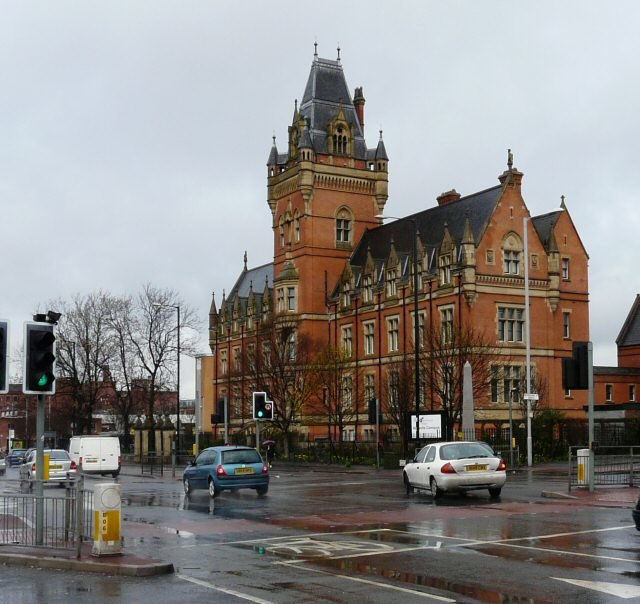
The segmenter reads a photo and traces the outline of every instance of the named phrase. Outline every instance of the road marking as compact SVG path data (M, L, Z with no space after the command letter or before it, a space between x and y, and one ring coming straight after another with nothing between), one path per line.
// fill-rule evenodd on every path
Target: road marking
M320 532L304 534L296 538L310 538L318 536L322 537L330 535L346 535L367 534L385 532L403 532L392 529L382 528L375 529L372 529L352 531L342 531ZM295 539L296 537L289 535L285 536L268 537L248 540L243 540L212 544L216 546L222 545L239 545L274 541L279 540Z
M226 588L221 587L199 579L180 574L175 575L181 579L198 585L212 590L224 593L258 604L273 604L273 602L256 597Z
M334 573L318 569L303 566L297 561L290 561L288 562L280 562L277 564L292 566L298 569L339 578L377 587L378 588L385 588L391 590L444 602L455 602L457 600L416 590L409 589L370 580L338 573Z
M626 599L635 598L640 596L640 586L607 582L598 582L582 580L578 580L556 577L550 577L553 579L561 581L589 589L601 592L621 598Z

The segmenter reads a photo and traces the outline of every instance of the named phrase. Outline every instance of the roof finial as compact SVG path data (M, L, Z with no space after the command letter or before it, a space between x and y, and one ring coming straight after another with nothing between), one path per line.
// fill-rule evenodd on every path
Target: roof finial
M337 61L340 62L340 46L338 42L337 51Z
M247 271L247 253L245 250L244 255L244 271Z
M276 144L276 138L275 131L272 136L273 144L274 147Z
M381 141L383 138L383 132L382 127L379 131L380 139Z
M318 49L318 44L316 40L314 43L314 49L315 47L314 54L314 58L316 58L316 60L318 56L317 47Z
M508 151L508 155L507 164L508 170L511 170L513 167L513 155L511 150L509 147Z

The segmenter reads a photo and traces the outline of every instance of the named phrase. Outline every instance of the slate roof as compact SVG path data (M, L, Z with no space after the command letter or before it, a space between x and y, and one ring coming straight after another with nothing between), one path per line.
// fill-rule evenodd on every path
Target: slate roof
M225 299L224 304L221 308L221 313L225 307L228 313L232 312L236 298L239 298L243 315L246 311L246 306L251 287L252 286L258 308L261 306L264 289L266 283L271 290L273 287L273 263L269 263L255 268L243 271Z
M552 251L557 251L557 243L553 235L554 228L563 210L559 210L531 218L533 225L537 232L544 247L547 252Z
M369 248L373 258L385 260L388 256L390 243L392 238L397 252L404 254L412 254L413 244L413 219L417 222L420 241L430 257L432 251L440 246L444 233L445 223L455 243L459 243L462 238L467 217L476 243L481 239L502 192L502 185L498 185L483 191L466 196L442 206L436 206L420 212L388 223L367 231L359 243L350 260L352 265L361 266L365 264Z
M636 346L640 345L640 294L637 294L636 298L629 313L617 338L616 343L618 347L627 346Z

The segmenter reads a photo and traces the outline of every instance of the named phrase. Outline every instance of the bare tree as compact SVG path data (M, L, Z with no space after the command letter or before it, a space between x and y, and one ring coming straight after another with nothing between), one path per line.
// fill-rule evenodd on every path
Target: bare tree
M432 405L439 404L444 416L444 436L448 439L452 438L454 427L461 420L462 404L463 372L464 364L468 361L471 366L473 378L473 390L474 400L487 399L487 388L490 381L492 364L498 353L497 349L488 344L489 340L485 337L484 333L471 327L460 330L450 330L442 329L431 333L433 348L421 357L428 395L432 398Z
M315 367L312 341L304 334L298 333L295 322L270 322L262 325L260 329L259 346L255 346L248 354L248 366L253 370L254 390L259 391L263 390L269 393L274 403L274 417L271 427L283 435L284 455L288 456L292 431L298 423L305 406L317 394L318 374Z
M397 427L401 438L402 449L406 454L408 445L409 427L406 420L414 409L415 393L415 363L406 357L401 360L393 361L387 365L384 387L386 405L381 401L383 415L388 418L389 422Z
M56 363L58 374L62 379L58 382L57 391L58 397L70 402L68 411L75 433L85 434L91 432L94 412L102 403L101 398L111 396L109 385L104 383L104 368L109 366L115 352L107 319L109 296L105 293L100 291L86 295L77 294L70 303L59 301L51 303L62 315L57 328L56 349Z
M126 326L129 343L127 349L137 365L137 373L135 377L143 388L148 418L152 418L155 412L157 392L177 383L171 380L178 374L175 369L178 358L178 332L180 329L180 354L195 355L195 340L192 332L198 328L195 312L181 300L177 293L170 289L162 289L146 284L130 308L129 320ZM177 313L180 308L180 322L178 328Z
M322 385L322 406L327 415L329 431L332 427L338 430L338 441L343 442L345 427L357 417L357 408L354 391L354 387L359 377L350 359L350 355L340 348L329 346L321 350L314 362L317 374L316 381Z

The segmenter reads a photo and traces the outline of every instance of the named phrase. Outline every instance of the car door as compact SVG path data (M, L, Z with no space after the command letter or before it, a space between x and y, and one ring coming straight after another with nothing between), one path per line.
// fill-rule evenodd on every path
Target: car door
M418 453L413 461L409 463L405 469L410 483L415 486L424 486L424 477L421 469L424 465L424 461L428 451L432 447L428 446L424 446Z

